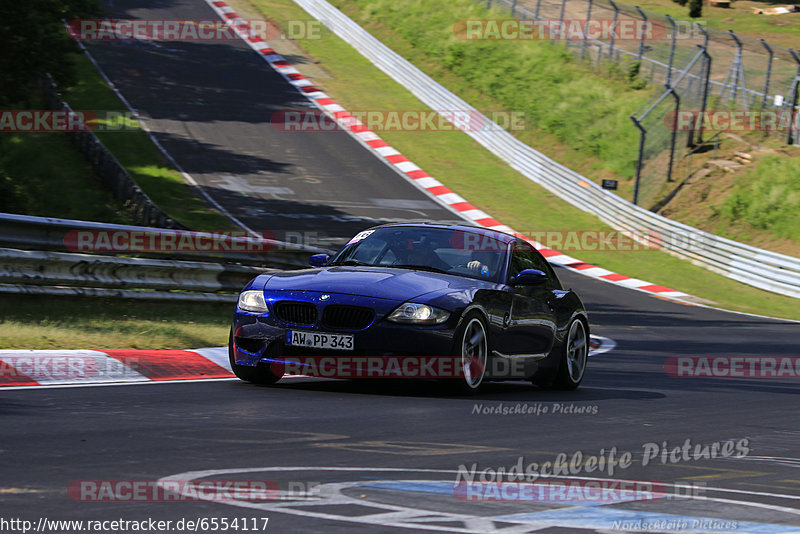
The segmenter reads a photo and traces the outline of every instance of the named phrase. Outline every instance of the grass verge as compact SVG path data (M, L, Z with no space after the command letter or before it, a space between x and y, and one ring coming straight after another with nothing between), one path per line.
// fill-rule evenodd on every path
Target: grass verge
M113 154L152 201L173 218L194 230L232 230L239 229L230 220L211 207L183 178L179 172L166 162L147 134L134 120L117 130L97 131L96 136ZM77 84L65 91L65 98L74 110L110 111L126 113L127 109L105 82L85 55L81 54L75 58Z
M134 224L133 218L121 202L116 201L66 135L48 132L30 133L0 133L0 212L97 221L121 224ZM32 102L32 108L45 109L44 99Z
M378 133L387 141L428 172L480 208L521 232L549 230L603 230L608 228L593 216L577 210L511 169L461 132L387 131ZM720 307L751 313L800 319L798 300L751 288L656 250L633 251L566 250L566 253L611 270L677 289L710 300ZM332 76L313 80L346 108L356 110L418 110L426 107L401 86L390 79L348 45L325 30L320 39L300 42L305 51ZM433 59L427 58L395 32L369 18L369 14L353 8L355 2L339 2L346 13L369 28L372 33L403 56L412 58L416 65L480 109L500 110L504 107L488 96L458 81L455 76L442 70ZM232 5L242 14L260 12L284 25L291 21L314 20L290 0L232 0Z
M42 133L15 132L1 134L0 175L0 211L6 212L122 224L136 224L133 216L121 201L115 199L82 155L65 134L52 132ZM134 120L124 123L125 128L95 132L98 138L116 157L146 194L165 212L188 227L197 230L238 230L230 220L211 207L160 154L147 135ZM74 110L111 111L123 114L128 111L84 55L75 55L76 85L66 89L64 97ZM45 98L37 95L30 105L30 109L46 109Z
M34 295L23 298L0 294L0 349L182 349L226 345L233 309L232 304L216 304L128 301L109 299L65 297L56 298Z

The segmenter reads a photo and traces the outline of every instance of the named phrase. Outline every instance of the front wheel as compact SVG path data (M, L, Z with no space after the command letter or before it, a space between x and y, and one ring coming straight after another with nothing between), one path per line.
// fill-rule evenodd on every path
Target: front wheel
M476 394L483 383L489 358L488 351L488 335L484 320L476 311L465 316L461 326L456 333L453 354L456 358L456 363L460 376L451 381L452 390L460 394Z
M281 377L274 374L269 367L243 366L235 363L235 357L233 345L233 336L232 331L229 335L228 352L229 350L229 360L233 373L241 380L257 384L268 385L276 383Z
M588 360L589 340L584 323L579 319L575 319L569 326L564 343L559 369L553 385L559 389L572 390L577 389L583 378Z

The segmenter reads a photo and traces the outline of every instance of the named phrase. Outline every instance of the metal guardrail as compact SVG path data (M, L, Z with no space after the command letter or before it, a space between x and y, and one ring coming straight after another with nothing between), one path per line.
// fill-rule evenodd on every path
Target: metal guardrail
M95 238L102 232L112 241L116 233L129 237L135 235L150 237L174 236L173 242L180 244L182 236L189 237L192 244L207 244L209 249L178 247L174 250L153 250L145 246L138 250L132 246L127 250L108 250L108 254L123 253L132 255L176 259L205 260L224 262L234 262L256 266L266 265L277 268L293 268L307 266L308 257L312 254L332 252L325 249L268 239L245 236L245 231L232 232L228 235L150 227L134 226L75 220L0 213L0 246L29 249L68 252L90 252L79 247L82 234ZM143 239L145 245L149 239Z
M83 296L117 296L127 298L166 300L197 300L230 302L236 298L236 294L220 294L221 291L237 292L253 277L271 270L255 267L214 263L116 257L0 248L0 293L49 294L69 294Z
M638 235L649 233L653 235L651 242L672 254L727 277L764 290L800 298L800 259L761 249L717 236L669 219L636 206L612 193L604 190L590 180L554 161L523 143L481 114L488 128L464 132L532 181L541 185L575 207L597 216L615 229L628 231ZM439 111L465 110L476 114L480 113L371 35L348 17L324 0L294 0L303 8L393 79L401 84L432 109Z
M248 281L259 274L282 268L307 267L309 255L316 253L330 253L328 250L271 240L187 231L9 214L1 213L0 218L0 247L13 247L0 249L0 294L34 294L178 301L234 302L238 292ZM195 245L209 244L211 250L194 249L162 252L150 250L128 250L127 254L157 256L153 258L75 253L75 245L79 243L81 232L90 236L105 235L111 240L118 234L130 242L131 236L145 237L139 241L146 245L149 236L156 238L169 237L171 243L179 243L182 235Z

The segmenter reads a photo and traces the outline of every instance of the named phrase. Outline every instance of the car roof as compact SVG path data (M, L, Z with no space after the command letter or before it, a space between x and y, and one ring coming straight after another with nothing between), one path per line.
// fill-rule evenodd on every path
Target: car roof
M441 223L426 221L418 222L390 223L372 227L374 229L392 227L409 227L432 228L464 231L478 234L493 238L505 243L509 243L515 241L517 237L508 233L483 227L464 224Z

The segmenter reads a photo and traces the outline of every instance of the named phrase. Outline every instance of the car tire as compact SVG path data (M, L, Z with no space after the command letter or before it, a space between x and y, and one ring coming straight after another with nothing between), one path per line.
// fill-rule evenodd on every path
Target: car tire
M476 394L483 384L489 360L489 348L488 331L485 320L479 312L469 312L463 319L456 333L452 355L461 358L459 363L462 376L449 380L451 391L457 394L466 395Z
M236 365L233 347L233 335L232 331L229 335L228 349L229 355L229 361L233 372L239 379L256 384L266 385L270 385L279 381L281 377L273 373L269 367L251 366Z
M552 386L557 389L568 390L573 390L577 389L583 378L588 360L589 344L589 338L587 329L583 321L575 318L568 327L562 349L559 368Z

